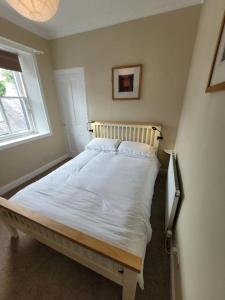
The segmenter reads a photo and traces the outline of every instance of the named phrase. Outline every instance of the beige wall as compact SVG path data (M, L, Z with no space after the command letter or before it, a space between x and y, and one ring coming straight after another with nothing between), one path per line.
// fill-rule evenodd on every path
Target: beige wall
M53 81L51 61L50 59L48 43L47 41L5 20L0 17L0 35L21 43L44 51L44 55L37 56L38 61L38 65L43 86L46 103L51 124L53 131L53 136L31 142L8 149L4 150L0 150L0 187L19 177L24 175L65 154L64 137L63 139L62 128L60 122L58 108Z
M109 27L54 40L50 42L53 58L54 69L71 68L81 66L85 66L89 120L95 120L150 121L163 124L165 139L161 148L173 148L175 140L177 127L190 63L200 10L200 5L183 9ZM111 88L111 67L119 65L143 63L143 76L142 97L140 101L136 100L126 101L112 101Z
M205 94L205 90L223 15L225 7L225 0L206 0L203 8L189 77L176 145L183 185L184 197L177 225L177 237L179 249L181 282L182 297L176 299L191 300L225 300L225 295L225 197L225 142L224 138L225 120L225 91L212 94Z
M200 10L200 6L197 6L171 12L97 30L51 41L50 45L53 52L49 53L49 43L45 40L5 20L0 17L0 35L38 49L42 50L46 53L38 57L38 65L42 81L49 116L53 131L53 136L0 151L0 187L26 174L55 159L65 153L65 149L52 75L52 56L54 69L69 68L80 66L85 66L89 119L95 119L135 121L150 121L163 124L165 138L161 148L172 148L174 144L179 116L193 47ZM143 80L142 97L140 101L111 101L111 67L116 65L142 63L144 67L143 74Z

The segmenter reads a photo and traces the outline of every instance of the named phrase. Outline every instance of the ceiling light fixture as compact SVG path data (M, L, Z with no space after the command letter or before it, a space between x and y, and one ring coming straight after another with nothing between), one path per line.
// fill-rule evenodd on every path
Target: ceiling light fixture
M59 5L59 0L7 0L10 6L14 8L18 13L27 18L34 21L39 22L45 22L52 18L56 13Z

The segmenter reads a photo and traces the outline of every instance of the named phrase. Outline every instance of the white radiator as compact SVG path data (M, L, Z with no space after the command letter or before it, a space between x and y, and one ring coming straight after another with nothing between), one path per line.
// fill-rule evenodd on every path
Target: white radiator
M171 233L174 221L175 216L177 209L178 203L180 196L180 191L177 173L176 157L175 153L170 154L170 158L167 177L167 181L166 202L166 207L165 226L165 230L167 234L167 235Z

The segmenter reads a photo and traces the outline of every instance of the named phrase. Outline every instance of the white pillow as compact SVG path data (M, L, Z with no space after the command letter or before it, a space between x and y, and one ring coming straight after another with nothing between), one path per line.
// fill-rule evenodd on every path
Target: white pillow
M118 149L118 152L124 154L136 157L151 157L156 154L154 148L146 144L137 142L127 141L122 141Z
M106 151L116 151L121 141L122 140L116 139L99 138L95 138L89 142L84 149L89 150Z

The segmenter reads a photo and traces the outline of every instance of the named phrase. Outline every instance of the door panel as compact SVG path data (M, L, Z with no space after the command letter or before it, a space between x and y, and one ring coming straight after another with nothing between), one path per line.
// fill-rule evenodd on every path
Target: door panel
M73 156L83 151L85 146L89 140L89 133L87 130L87 124L88 120L87 113L87 108L85 90L84 72L83 68L78 68L71 70L71 69L59 71L55 71L55 75L58 97L60 105L61 115L63 123L67 146L69 154Z

